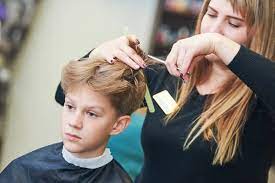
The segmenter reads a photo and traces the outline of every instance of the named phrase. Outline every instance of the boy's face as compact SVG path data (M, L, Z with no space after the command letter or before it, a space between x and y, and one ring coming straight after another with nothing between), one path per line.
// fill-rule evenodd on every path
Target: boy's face
M108 98L94 91L89 87L84 85L80 85L75 87L67 92L63 109L62 118L62 136L65 148L72 153L78 157L87 158L94 157L102 155L107 143L109 136L116 133L115 129L120 117L118 117L114 108L111 104Z

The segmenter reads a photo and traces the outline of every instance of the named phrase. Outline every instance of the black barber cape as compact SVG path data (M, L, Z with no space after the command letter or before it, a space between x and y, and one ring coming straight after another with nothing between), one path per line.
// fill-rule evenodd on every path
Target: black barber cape
M63 143L58 143L51 145L47 146L34 151L16 159L9 164L0 174L0 183L67 183L130 183L132 182L129 176L117 162L113 159L105 165L95 169L91 169L79 167L69 163L64 159L62 153Z

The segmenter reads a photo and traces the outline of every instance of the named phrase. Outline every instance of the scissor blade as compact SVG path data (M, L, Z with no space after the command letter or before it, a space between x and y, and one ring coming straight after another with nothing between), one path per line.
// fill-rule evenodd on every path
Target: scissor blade
M165 61L151 55L147 55L148 57L163 64L165 64Z

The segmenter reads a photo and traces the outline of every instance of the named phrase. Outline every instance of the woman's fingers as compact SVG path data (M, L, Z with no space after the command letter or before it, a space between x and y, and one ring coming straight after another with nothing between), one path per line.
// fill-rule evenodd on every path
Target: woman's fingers
M177 64L177 71L178 69L181 74L185 74L186 70L185 72L186 68L186 63L184 62L186 55L186 51L185 49L180 47L178 53L177 61L176 66Z
M168 71L171 75L178 76L176 77L180 76L180 73L178 69L177 71L177 62L178 52L178 48L177 44L174 44L170 52L167 57L166 62L166 67Z
M105 59L108 63L113 64L115 60L114 56L110 54L106 55L105 54Z
M128 39L129 43L133 43L136 45L139 45L140 43L136 36L134 35L127 35L126 38ZM131 44L129 44L129 45L130 45Z
M115 52L115 57L122 61L126 64L133 68L134 69L139 69L140 67L137 63L130 58L126 53L119 49L118 48Z
M117 59L118 59L131 67L135 69L139 69L140 67L145 68L146 66L144 60L139 55L139 51L137 50L142 50L137 46L139 46L139 42L135 35L130 35L128 36L123 36L113 40L104 43L99 46L91 52L90 57L103 59L110 63L112 63Z
M194 55L191 49L188 49L182 48L179 53L179 57L178 58L177 63L180 69L181 74L186 75L189 70L191 63L193 59Z
M115 49L114 56L131 67L135 69L137 69L141 67L143 68L145 67L145 63L143 59L138 55L136 47L137 48L139 44L139 42L135 35L129 35L127 36L123 36L117 39L114 45L112 45Z
M181 72L181 78L185 80L186 81L188 81L190 79L192 72L191 74L192 70L192 64L194 67L194 55L191 50L184 50L184 57L180 60L182 64L183 62L181 69L182 69Z
M123 44L120 46L120 50L124 52L128 57L141 67L144 68L145 66L145 64L142 58L138 55L134 49L127 45Z
M195 36L177 41L178 42L174 44L172 49L167 58L167 68L170 74L177 76L180 76L182 79L187 80L189 79L192 73L192 69L198 60L200 60L207 54L212 51L211 46L211 42L206 39L208 35L195 35Z

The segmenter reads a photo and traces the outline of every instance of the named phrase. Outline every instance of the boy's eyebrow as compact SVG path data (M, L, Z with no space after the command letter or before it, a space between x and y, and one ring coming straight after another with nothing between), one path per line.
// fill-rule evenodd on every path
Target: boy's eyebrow
M87 109L97 109L101 111L99 112L104 112L104 108L100 106L87 106Z
M240 21L244 21L244 19L242 18L230 15L227 15L227 17L239 20ZM208 6L209 10L210 9L216 13L218 13L218 11L209 5Z
M104 108L100 106L95 105L93 106L86 106L87 109L97 109L103 112L104 112ZM67 98L70 102L74 103L74 100L67 95L66 94L65 101L66 99Z
M68 99L72 102L74 102L67 94L65 97L65 102L66 100L67 99Z

